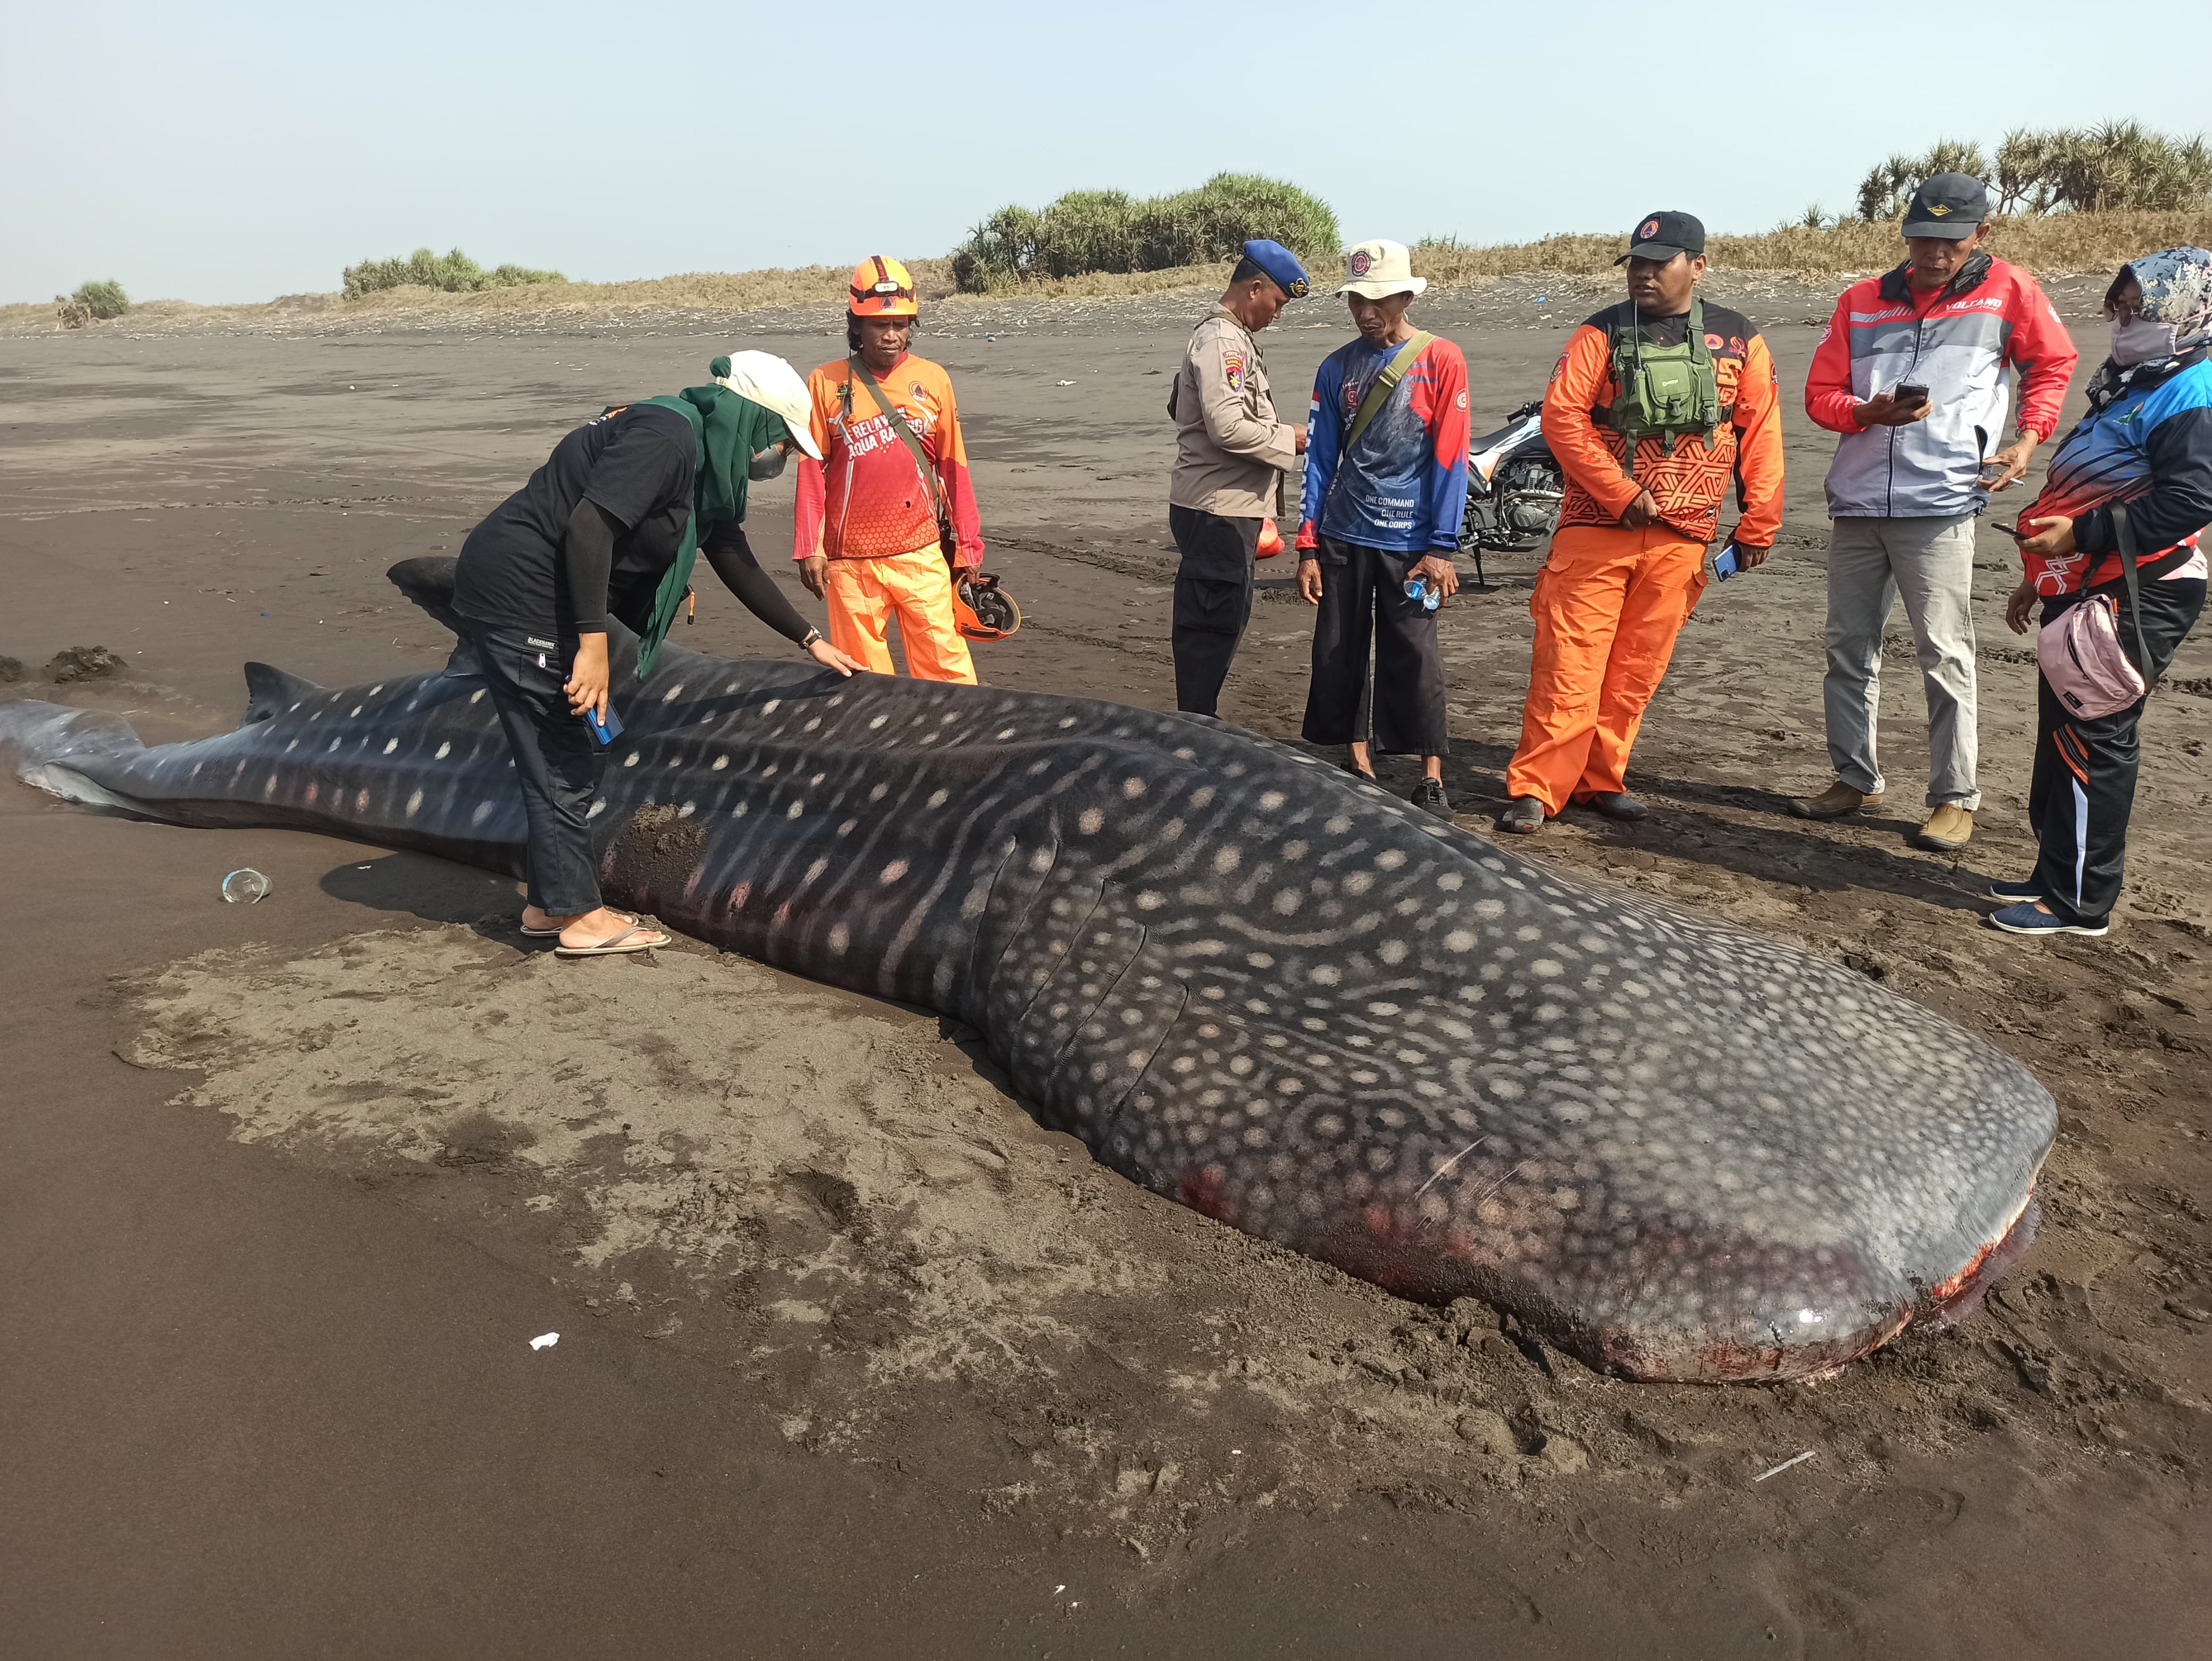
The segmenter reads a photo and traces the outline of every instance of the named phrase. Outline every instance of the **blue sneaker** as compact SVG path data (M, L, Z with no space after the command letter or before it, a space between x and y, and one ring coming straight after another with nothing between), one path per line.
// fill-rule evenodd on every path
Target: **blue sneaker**
M2009 904L2033 903L2043 897L2043 891L2034 881L2008 881L1994 879L1989 885L1988 892L1991 897Z
M2107 924L2070 923L2031 902L2005 907L1990 915L1989 922L1998 929L2013 934L2033 936L2065 934L2100 937L2107 934Z

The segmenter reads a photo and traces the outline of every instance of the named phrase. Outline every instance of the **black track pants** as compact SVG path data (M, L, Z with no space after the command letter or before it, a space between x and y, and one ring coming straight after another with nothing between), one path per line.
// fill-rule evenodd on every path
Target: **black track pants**
M1255 552L1261 523L1259 518L1231 518L1179 506L1170 506L1170 525L1182 559L1175 583L1171 638L1179 711L1216 715L1218 697L1251 611Z
M592 912L602 904L587 818L605 766L605 751L592 736L584 719L571 710L564 691L576 642L570 637L556 645L520 631L476 626L470 634L514 758L528 824L526 874L528 903L557 917Z
M1444 684L1437 640L1437 616L1406 595L1405 581L1423 555L1370 549L1322 538L1319 552L1323 587L1313 642L1311 675L1302 734L1310 742L1334 745L1363 740L1382 753L1449 755Z
M2094 925L2106 922L2122 890L2126 836L2139 770L2138 727L2145 701L2094 720L2075 718L2039 675L2039 719L2029 801L2029 818L2040 846L2033 879L2051 911L2069 922ZM2163 672L2203 607L2208 585L2202 579L2142 581L2140 610L2149 662L2139 665L2148 679ZM2119 608L2122 641L2133 647L2133 627L2123 588L2108 584ZM2047 602L2042 617L2045 628L2081 595L2069 595Z

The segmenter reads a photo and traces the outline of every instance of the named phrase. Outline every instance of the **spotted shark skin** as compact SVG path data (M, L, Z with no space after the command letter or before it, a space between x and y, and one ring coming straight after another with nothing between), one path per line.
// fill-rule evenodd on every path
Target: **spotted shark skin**
M1468 834L1289 748L1209 720L1073 697L714 660L670 646L641 685L620 642L615 699L629 727L614 745L593 826L609 898L718 945L831 984L927 1007L976 1028L1030 1109L1137 1183L1416 1299L1477 1296L1595 1368L1642 1379L1793 1378L1828 1372L1965 1295L2033 1229L2032 1188L2057 1128L2052 1099L2021 1065L1942 1017L1808 953L1640 897L1590 888ZM230 735L147 750L118 720L27 702L0 706L21 776L61 794L186 825L295 825L518 872L525 822L503 738L463 647L447 672L331 691L250 665L247 721ZM451 563L416 561L392 575L438 616Z

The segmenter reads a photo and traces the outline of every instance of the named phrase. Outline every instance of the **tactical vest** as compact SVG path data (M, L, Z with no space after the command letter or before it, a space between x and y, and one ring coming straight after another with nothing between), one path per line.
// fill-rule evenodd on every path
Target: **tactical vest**
M1625 440L1626 472L1634 478L1638 444L1646 437L1665 437L1667 454L1672 454L1683 435L1695 434L1709 442L1719 426L1733 418L1734 407L1721 404L1716 368L1706 343L1702 302L1693 299L1686 318L1686 339L1679 345L1661 347L1646 343L1641 326L1615 326L1612 338L1612 374L1616 390L1613 403L1591 411L1593 421L1620 433Z

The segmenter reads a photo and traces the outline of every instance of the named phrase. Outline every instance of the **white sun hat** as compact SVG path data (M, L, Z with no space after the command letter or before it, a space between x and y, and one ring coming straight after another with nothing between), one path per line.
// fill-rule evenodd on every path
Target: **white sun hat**
M728 355L728 374L713 376L717 383L782 417L794 442L811 459L823 459L811 432L811 401L805 380L787 362L772 354L757 350L742 350Z
M1418 296L1426 289L1427 279L1412 275L1409 250L1403 243L1380 239L1359 242L1346 253L1346 282L1335 291L1339 295L1352 292L1370 299L1379 299L1406 292Z

